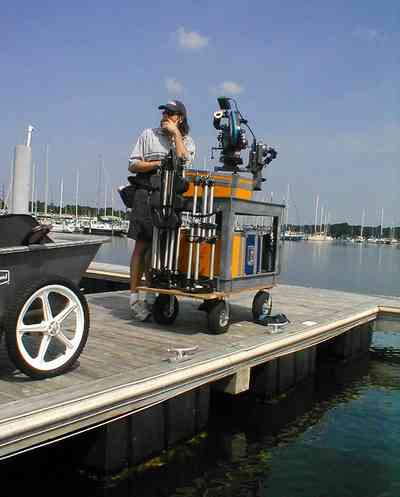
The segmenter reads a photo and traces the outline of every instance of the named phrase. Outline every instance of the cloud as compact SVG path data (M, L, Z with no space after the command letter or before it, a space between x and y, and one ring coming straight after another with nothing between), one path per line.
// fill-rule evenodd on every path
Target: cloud
M168 93L175 96L176 95L181 95L183 92L183 87L182 83L177 80L173 78L165 78L165 83Z
M237 95L243 92L243 88L239 83L232 81L225 81L220 84L219 84L217 88L217 92L221 92L225 94L232 95Z
M180 47L185 49L192 50L198 50L204 48L208 43L209 39L206 37L198 33L193 31L194 32L186 31L182 26L177 30L178 42Z
M376 41L382 38L383 34L376 29L374 28L360 27L355 28L352 33L354 37L359 39L365 41L371 42Z

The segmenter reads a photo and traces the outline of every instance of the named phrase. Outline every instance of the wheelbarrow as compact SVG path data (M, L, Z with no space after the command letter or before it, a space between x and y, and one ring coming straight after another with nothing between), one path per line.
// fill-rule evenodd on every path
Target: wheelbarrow
M88 337L90 322L88 305L85 297L77 285L102 243L107 242L108 238L76 236L51 233L51 225L41 225L30 215L0 215L0 333L5 336L5 342L9 358L17 368L30 377L37 379L52 377L64 373L74 365L85 346Z

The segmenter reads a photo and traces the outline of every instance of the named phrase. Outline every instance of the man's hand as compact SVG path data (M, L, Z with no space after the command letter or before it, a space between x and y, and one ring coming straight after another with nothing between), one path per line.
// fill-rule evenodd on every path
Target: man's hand
M180 135L180 131L177 125L174 123L168 120L163 120L161 123L161 127L171 136L175 136Z

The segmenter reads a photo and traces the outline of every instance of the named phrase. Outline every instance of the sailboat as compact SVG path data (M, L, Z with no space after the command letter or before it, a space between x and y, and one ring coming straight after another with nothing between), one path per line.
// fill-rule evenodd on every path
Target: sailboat
M363 236L364 227L365 219L365 210L363 210L362 213L361 225L360 234L359 236L355 237L354 241L357 243L364 243L365 241L364 237Z
M314 233L308 236L307 240L315 242L329 242L333 241L333 237L328 235L328 230L327 215L325 212L325 221L324 218L324 206L321 206L320 224L317 227L318 211L319 199L319 195L317 195L316 200L315 218L314 229Z

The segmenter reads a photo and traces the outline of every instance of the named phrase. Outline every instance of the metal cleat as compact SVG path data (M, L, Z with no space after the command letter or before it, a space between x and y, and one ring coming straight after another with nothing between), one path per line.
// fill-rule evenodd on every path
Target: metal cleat
M198 349L198 345L193 347L185 348L175 348L167 349L167 352L171 352L175 353L175 357L171 358L168 358L168 362L172 362L184 360L188 360L190 356L194 354Z

